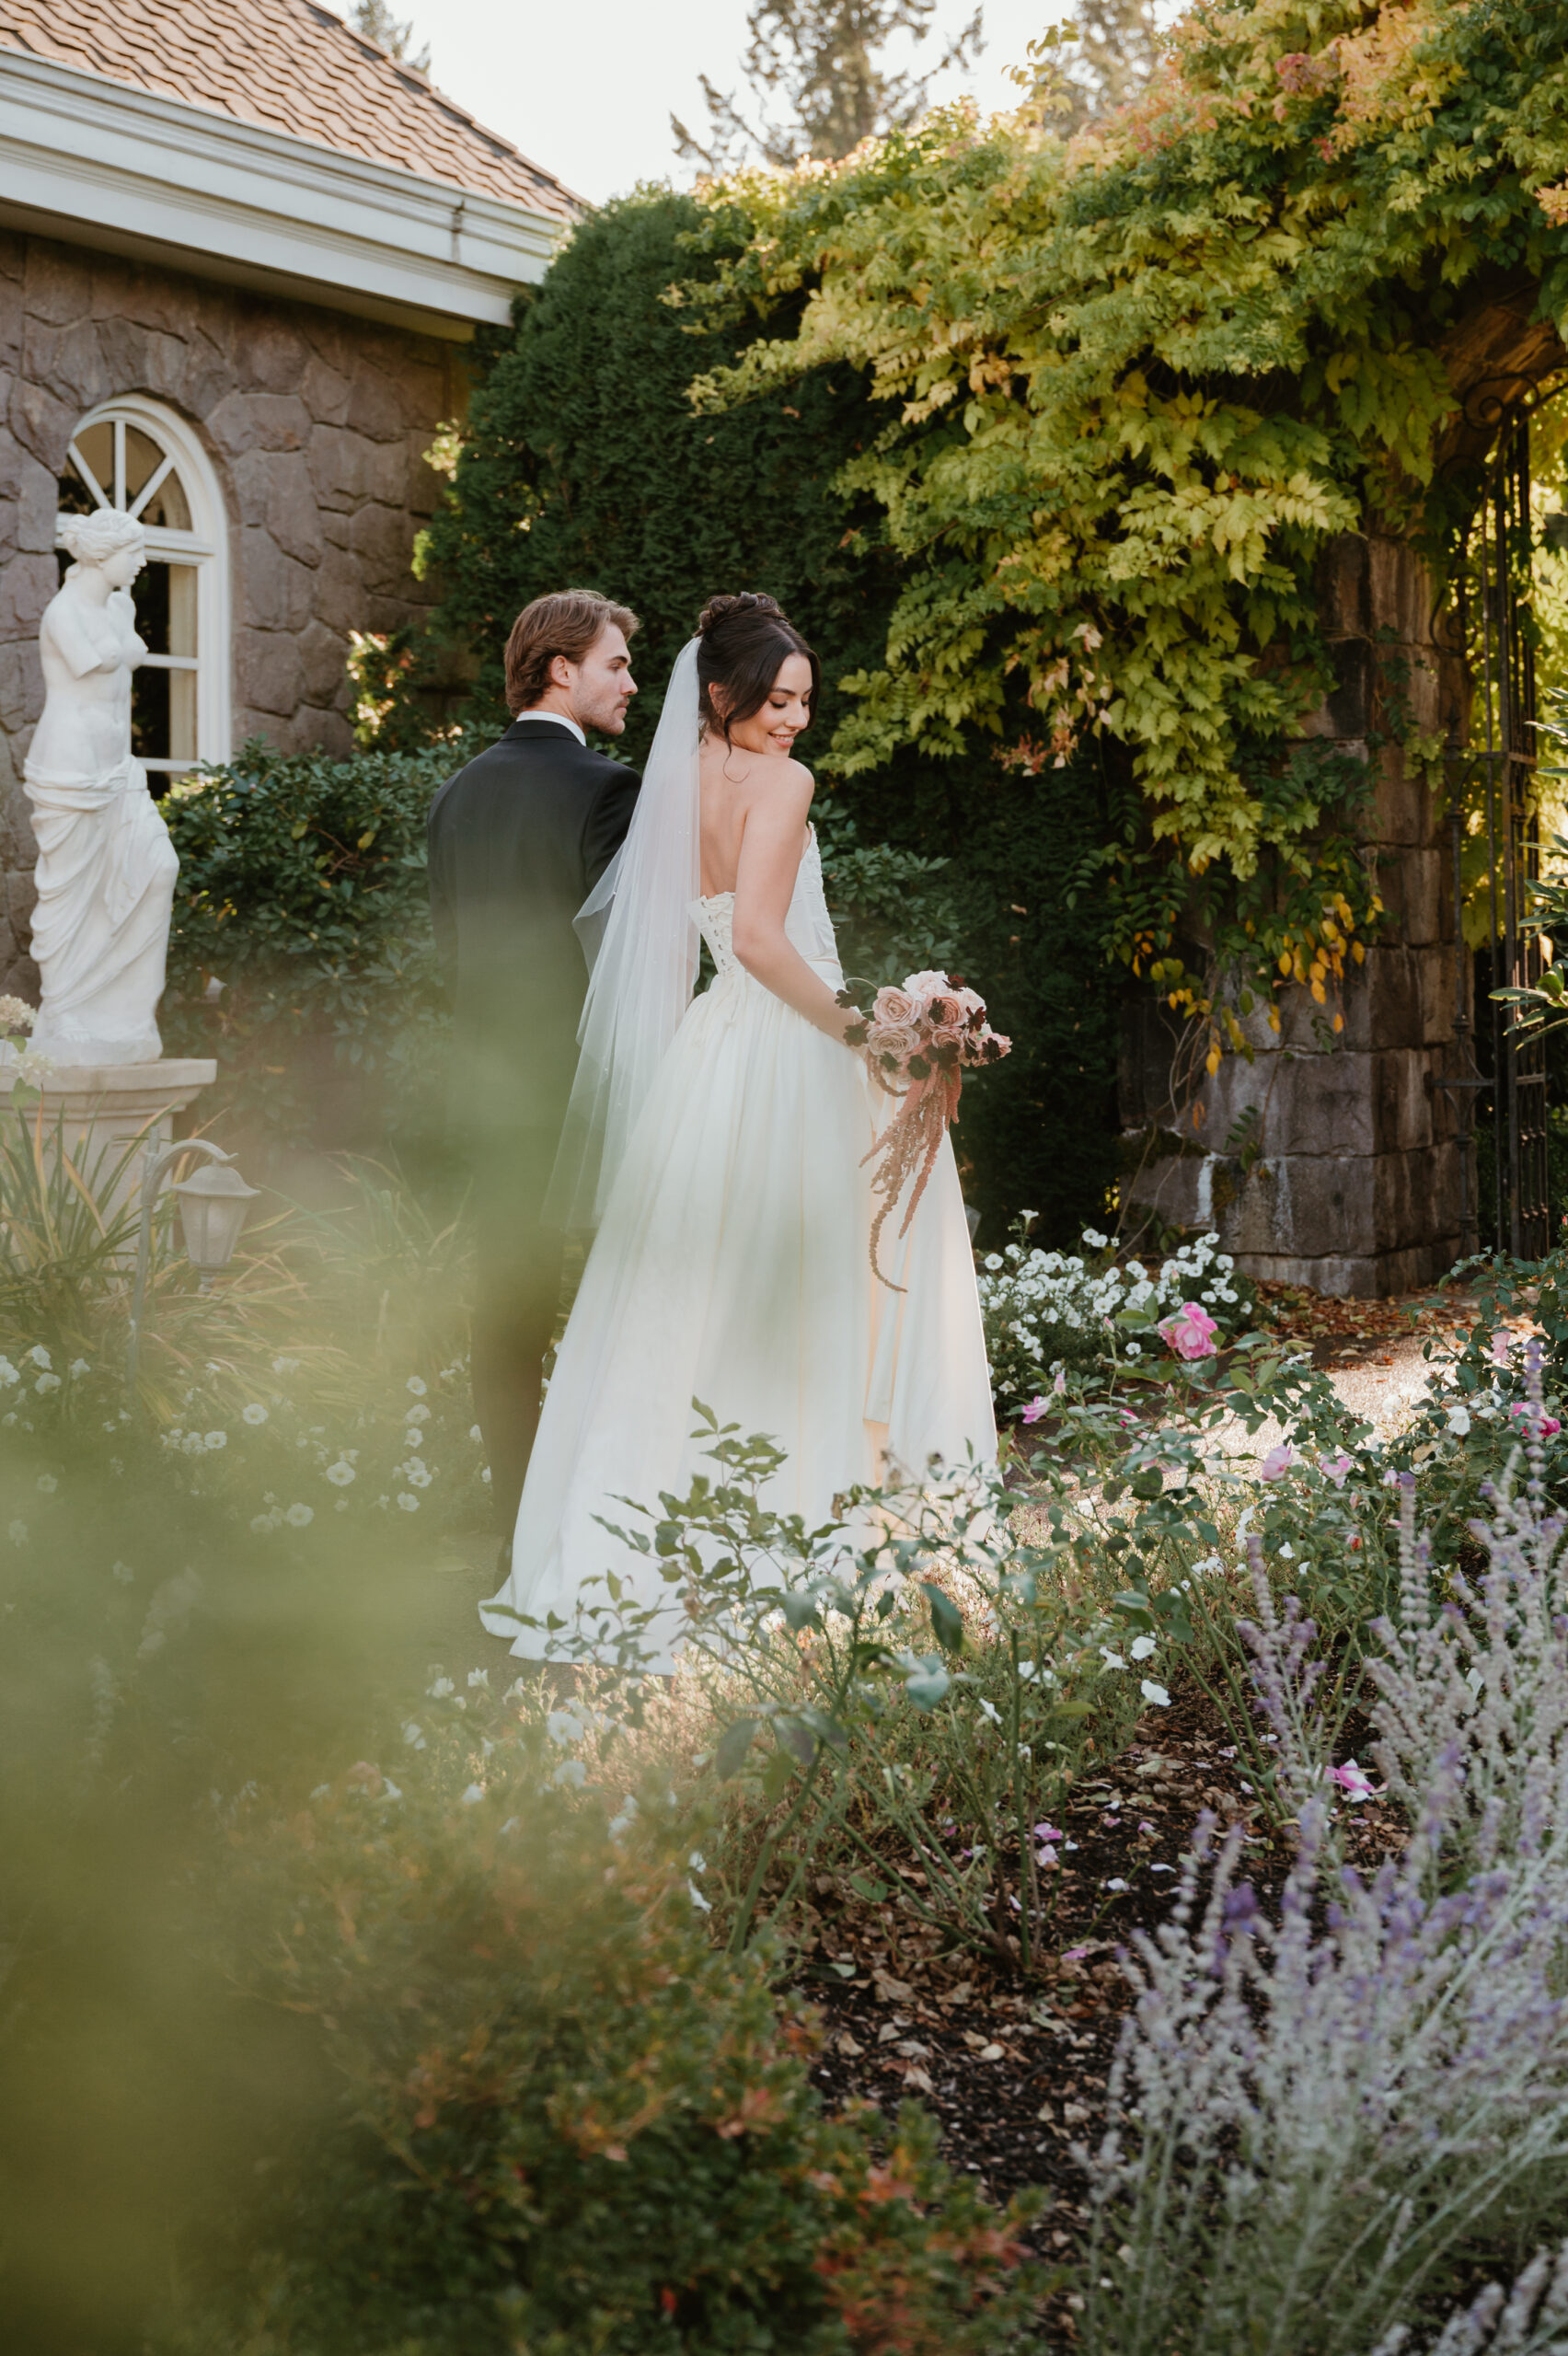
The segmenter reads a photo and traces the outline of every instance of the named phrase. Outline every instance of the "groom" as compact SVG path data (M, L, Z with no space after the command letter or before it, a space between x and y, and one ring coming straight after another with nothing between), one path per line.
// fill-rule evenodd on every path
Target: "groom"
M449 780L433 798L428 819L429 881L434 936L455 1003L454 1114L469 1159L478 1265L471 1364L474 1400L491 1472L492 1495L508 1549L539 1412L542 1362L551 1338L560 1283L562 1241L540 1218L573 1080L587 967L571 921L627 835L639 789L638 774L587 747L585 729L619 736L634 693L628 641L640 625L629 610L591 592L569 589L534 600L514 622L505 653L506 699L514 721L499 741Z

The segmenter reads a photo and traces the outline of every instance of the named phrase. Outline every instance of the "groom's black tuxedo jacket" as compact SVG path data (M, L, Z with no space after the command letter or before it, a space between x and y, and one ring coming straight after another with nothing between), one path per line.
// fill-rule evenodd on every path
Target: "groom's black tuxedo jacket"
M455 1009L454 1113L475 1155L481 1196L499 1194L525 1216L542 1197L562 1125L577 1058L577 1028L586 987L586 966L572 919L627 835L640 781L633 771L580 745L571 731L548 720L524 718L437 791L427 822L431 904L437 948L446 973Z

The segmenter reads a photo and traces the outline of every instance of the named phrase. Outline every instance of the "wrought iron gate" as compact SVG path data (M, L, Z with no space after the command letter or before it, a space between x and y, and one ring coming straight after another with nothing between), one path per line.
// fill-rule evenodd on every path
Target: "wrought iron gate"
M1527 616L1531 595L1530 429L1527 394L1516 384L1511 402L1481 387L1466 409L1472 423L1502 426L1458 572L1458 621L1473 687L1469 745L1449 758L1456 953L1456 1036L1462 1069L1436 1084L1456 1104L1464 1176L1463 1253L1476 1250L1476 1217L1469 1197L1475 1104L1483 1093L1492 1097L1494 1141L1493 1206L1497 1243L1518 1257L1539 1259L1550 1246L1544 1045L1510 1035L1509 1009L1486 998L1476 1004L1476 1024L1491 1052L1490 1078L1476 1066L1470 1017L1471 975L1464 943L1462 909L1467 806L1480 811L1484 849L1482 884L1487 899L1487 989L1537 981L1543 959L1537 939L1524 929L1531 908L1528 884L1539 876L1539 826L1531 805L1537 718L1533 642Z

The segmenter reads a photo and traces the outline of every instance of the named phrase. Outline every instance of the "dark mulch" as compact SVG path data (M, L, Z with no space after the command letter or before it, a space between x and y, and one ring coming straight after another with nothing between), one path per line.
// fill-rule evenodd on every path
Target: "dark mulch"
M831 2108L858 2097L888 2108L917 2094L940 2121L949 2165L971 2172L997 2201L1026 2186L1045 2186L1051 2201L1034 2238L1046 2257L1070 2249L1085 2223L1085 2182L1071 2146L1096 2143L1104 2127L1109 2071L1131 1992L1115 1958L1134 1930L1159 1924L1201 1810L1245 1827L1247 1875L1266 1902L1289 1870L1288 1839L1268 1834L1218 1715L1200 1691L1177 1690L1170 1709L1147 1712L1129 1750L1077 1782L1059 1819L1071 1848L1050 1880L1053 1904L1033 1977L1003 1971L995 1958L934 1953L932 1936L893 1902L870 1907L825 1876L817 1884L814 1932L798 1983L824 2015L824 2045L813 2073ZM1349 1856L1365 1868L1401 1844L1405 1831L1391 1805L1372 1801L1346 1810Z
M1262 1280L1256 1287L1263 1317L1271 1330L1284 1341L1309 1346L1315 1365L1327 1369L1368 1364L1391 1364L1390 1345L1406 1338L1433 1339L1468 1330L1479 1311L1475 1297L1458 1290L1441 1289L1412 1296L1378 1299L1341 1299L1305 1288Z

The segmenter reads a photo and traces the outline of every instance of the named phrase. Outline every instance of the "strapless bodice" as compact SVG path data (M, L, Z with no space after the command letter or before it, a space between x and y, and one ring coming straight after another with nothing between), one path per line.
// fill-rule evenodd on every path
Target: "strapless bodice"
M786 935L810 964L830 967L835 976L839 976L836 941L825 901L821 862L814 827L801 857L785 925ZM692 912L712 956L718 979L742 971L732 942L735 895L730 892L699 897L692 905Z

